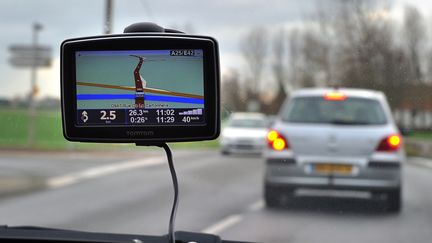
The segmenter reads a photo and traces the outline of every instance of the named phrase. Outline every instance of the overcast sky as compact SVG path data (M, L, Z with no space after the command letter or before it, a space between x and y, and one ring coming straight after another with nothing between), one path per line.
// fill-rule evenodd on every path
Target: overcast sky
M240 37L254 26L271 26L276 27L295 25L301 22L307 14L315 10L317 0L306 0L302 1L290 0L219 0L215 1L193 0L161 1L139 0L114 0L114 33L121 33L126 26L133 23L147 21L155 22L164 27L177 27L183 30L188 24L195 34L210 35L218 39L220 46L222 72L232 67L241 68L244 64L238 52ZM8 48L11 44L31 44L31 26L34 21L40 22L44 27L40 35L40 43L50 45L53 49L53 67L42 69L38 72L38 83L41 91L39 96L59 96L59 46L64 39L83 36L102 34L103 29L104 9L105 0L71 0L67 1L53 0L1 0L0 8L0 97L6 97L23 96L29 92L30 76L30 70L13 68L8 62L10 55ZM394 0L392 13L395 18L401 18L403 6L409 4L419 7L430 21L429 14L432 10L432 5L431 1L413 0ZM319 2L331 4L331 0L324 0Z

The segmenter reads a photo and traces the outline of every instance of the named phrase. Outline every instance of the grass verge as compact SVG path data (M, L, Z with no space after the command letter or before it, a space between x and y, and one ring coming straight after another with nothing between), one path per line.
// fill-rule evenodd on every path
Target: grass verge
M0 108L0 148L9 149L34 149L57 150L81 150L93 149L97 150L128 149L133 149L136 147L132 144L110 144L88 143L73 143L65 140L62 133L61 114L60 110L38 110L34 119L35 125L35 139L34 144L30 145L28 142L28 129L30 118L26 109ZM218 140L212 141L196 142L174 143L169 143L173 148L188 149L198 149L202 148L215 149L219 147Z

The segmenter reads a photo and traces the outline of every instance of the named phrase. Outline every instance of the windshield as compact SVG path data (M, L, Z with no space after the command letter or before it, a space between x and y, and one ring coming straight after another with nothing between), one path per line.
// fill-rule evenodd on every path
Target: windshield
M179 182L179 204L175 230L217 234L224 240L272 243L417 243L432 242L432 1L422 0L162 0L95 0L0 0L0 225L28 225L95 232L154 235L167 235L173 196L173 186L165 152L161 147L119 143L70 142L64 138L61 108L61 43L66 39L122 33L127 26L140 22L153 22L165 28L196 36L210 36L218 41L220 72L209 75L209 46L191 47L186 43L173 51L160 42L158 47L141 46L134 41L128 46L115 50L108 44L98 45L98 50L83 49L69 52L75 73L69 73L71 92L78 100L69 106L79 109L70 125L96 134L101 125L112 127L134 126L126 136L160 136L155 132L140 131L140 126L164 124L161 134L172 130L173 137L184 136L183 127L191 124L204 132L203 125L220 117L220 135L213 141L169 142ZM323 90L341 92L347 96L333 96L334 100L325 100ZM214 86L205 80L209 76L220 78L220 83ZM220 102L220 107L215 106L208 96ZM209 106L221 113L210 115Z
M386 118L382 107L378 101L369 99L357 98L351 98L341 101L332 101L326 100L322 97L301 97L292 99L291 103L282 114L282 118L284 121L296 123L340 124L353 125L380 125L386 123Z

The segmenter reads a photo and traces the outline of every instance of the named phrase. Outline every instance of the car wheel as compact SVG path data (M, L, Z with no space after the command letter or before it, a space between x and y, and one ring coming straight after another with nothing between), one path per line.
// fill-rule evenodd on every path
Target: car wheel
M268 208L272 208L276 207L280 205L279 196L280 196L275 187L270 185L266 184L264 188L264 197L265 203Z
M274 208L283 206L286 207L292 200L294 196L294 189L289 188L287 187L277 186L269 184L265 184L264 189L264 197L265 203L268 208Z
M387 192L387 207L388 211L393 212L399 212L401 209L402 203L401 190L402 189L398 188Z
M222 151L221 149L221 154L224 155L228 155L231 153L227 150L223 149Z

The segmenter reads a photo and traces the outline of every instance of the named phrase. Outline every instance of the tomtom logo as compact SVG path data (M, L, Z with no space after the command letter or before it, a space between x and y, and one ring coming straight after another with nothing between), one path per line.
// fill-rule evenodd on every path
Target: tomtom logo
M154 135L154 131L126 131L126 135L131 137L142 136L152 136Z

